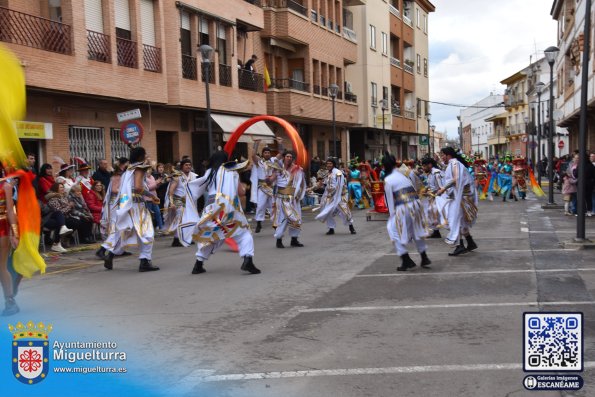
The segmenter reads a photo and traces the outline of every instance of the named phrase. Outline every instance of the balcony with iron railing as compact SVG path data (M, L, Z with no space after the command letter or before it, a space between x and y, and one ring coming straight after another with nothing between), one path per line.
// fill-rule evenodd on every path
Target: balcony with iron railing
M111 63L111 53L110 36L102 33L87 30L87 42L88 46L87 53L87 59L107 63Z
M327 86L323 86L322 88L321 86L321 95L324 96L328 96L328 88Z
M400 17L400 12L396 7L391 4L389 4L389 9L390 13L396 16L396 17Z
M182 74L183 78L193 80L197 80L197 58L190 55L186 55L182 54Z
M390 58L390 62L393 66L401 68L401 61L398 59L392 56Z
M117 57L118 65L131 68L138 68L137 51L137 43L133 41L121 38L116 38L117 52Z
M308 15L307 8L298 1L296 0L260 0L262 3L262 7L279 8L287 8L307 17Z
M219 84L223 86L227 86L231 88L232 84L231 66L227 65L219 64Z
M240 89L258 92L264 92L264 78L262 74L255 73L251 71L243 69L238 69L238 84Z
M161 73L162 69L161 52L160 48L144 44L143 45L143 60L144 70L150 71L152 72Z
M413 27L413 25L412 21L408 16L404 15L403 16L402 18L405 23L406 24L411 27Z
M72 30L70 26L59 22L8 9L4 7L0 7L0 41L16 44L47 51L70 55L72 52L72 41L71 34Z
M403 112L403 116L406 118L411 119L415 119L415 112L410 110L404 110Z
M309 83L292 79L272 79L272 87L279 89L291 89L300 91L305 92L310 92L309 87Z
M345 95L345 100L346 102L355 103L353 104L357 103L357 95L351 92L346 92Z
M313 86L313 93L316 95L321 95L321 89L320 85L316 84L314 85Z
M350 28L343 26L343 37L344 37L349 40L355 42L357 42L357 35L355 31Z
M400 107L396 105L392 105L391 108L391 112L393 116L399 116L401 115L401 111Z
M407 72L411 74L414 74L414 69L412 64L410 63L405 62L403 69Z

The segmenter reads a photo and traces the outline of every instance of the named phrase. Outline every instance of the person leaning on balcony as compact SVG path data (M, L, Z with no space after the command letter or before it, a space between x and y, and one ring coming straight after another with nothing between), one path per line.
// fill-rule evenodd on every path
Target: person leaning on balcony
M244 69L249 71L253 73L257 71L256 70L254 66L254 64L258 58L254 53L251 58L245 63L244 68Z

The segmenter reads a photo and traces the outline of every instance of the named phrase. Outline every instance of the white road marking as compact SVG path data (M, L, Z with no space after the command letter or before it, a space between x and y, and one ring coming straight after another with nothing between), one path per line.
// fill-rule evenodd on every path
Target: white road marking
M568 268L564 269L560 268L561 269L523 269L501 270L471 271L449 272L433 272L430 270L422 272L406 272L382 274L359 274L354 277L356 278L379 277L404 277L427 276L457 276L455 275L497 274L532 273L550 273L576 271L595 271L595 268L573 268L575 269Z
M561 301L557 302L506 302L484 303L472 303L450 304L420 305L409 305L377 306L362 306L319 308L313 308L300 310L300 313L330 312L353 311L368 311L391 310L422 309L440 309L463 308L494 307L532 306L537 306L541 305L548 306L585 305L595 305L595 301Z
M581 252L575 249L565 248L559 248L555 249L511 249L489 250L483 250L479 249L473 253L508 253L512 252L512 253L516 252L520 253L531 252L571 252L569 251L577 252ZM429 254L440 254L449 253L453 251L436 251L428 250ZM393 252L386 255L388 256L398 256ZM411 252L408 254L418 254L415 252ZM468 254L461 256L464 257L468 255Z
M527 233L529 232L529 228L525 227L521 227L521 232L525 232Z
M219 375L210 375L200 378L200 381L205 382L240 381L270 379L295 378L329 376L364 375L399 374L410 374L438 372L490 371L513 370L522 370L522 364L518 363L494 363L492 364L447 365L414 366L392 367L364 368L338 369L314 370L290 371L280 371L253 373L225 374ZM589 361L584 363L584 368L595 368L595 362Z

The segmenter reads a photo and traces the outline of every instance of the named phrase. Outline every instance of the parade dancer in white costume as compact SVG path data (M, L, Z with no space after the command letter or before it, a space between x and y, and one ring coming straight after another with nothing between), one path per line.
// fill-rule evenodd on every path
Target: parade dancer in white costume
M448 206L447 215L448 223L450 230L449 234L445 241L447 244L452 245L458 244L453 252L448 255L455 256L478 248L470 233L470 229L476 221L478 199L473 177L468 170L468 166L465 160L450 147L446 147L441 150L442 159L447 165L445 173L445 184L437 193L438 196L446 192L451 201ZM467 248L465 248L462 236L467 240Z
M110 179L110 183L103 202L102 215L100 222L100 231L105 240L101 247L95 252L96 256L103 260L105 259L105 255L108 249L115 247L120 237L120 233L116 232L116 211L118 207L118 198L122 173L120 168L116 167L113 174ZM116 255L124 254L122 250L113 253Z
M266 209L272 213L272 207L274 196L274 186L273 179L274 167L276 164L276 159L271 157L271 149L268 147L263 148L261 158L256 154L260 140L254 140L254 154L252 158L253 162L250 179L252 187L250 201L256 204L256 213L254 218L257 223L254 233L260 233L262 227L262 223L265 219ZM277 157L280 159L280 155Z
M109 236L107 243L107 254L104 261L104 267L110 271L113 267L113 259L115 253L123 252L124 248L130 246L138 246L140 250L139 260L140 258L139 272L143 272L159 270L159 267L152 265L151 261L154 236L154 232L151 215L145 205L144 197L148 197L158 204L159 199L147 189L145 178L145 172L151 165L145 165L146 155L145 149L141 147L136 147L131 150L130 157L130 165L121 177L120 190L118 196L118 206L116 213L115 233Z
M181 172L176 174L168 186L166 194L164 206L167 210L164 221L166 231L174 233L174 238L171 247L181 247L177 229L181 221L187 205L188 195L188 183L197 179L198 175L192 172L192 163L190 159L183 159L180 163Z
M385 193L386 203L389 210L389 219L387 223L388 234L395 247L397 253L402 259L401 266L397 267L397 271L405 271L416 266L415 262L410 257L406 246L409 242L414 241L418 251L421 255L421 266L426 267L432 264L426 253L427 248L424 238L427 234L424 209L411 180L395 167L396 163L395 157L386 151L382 161L386 172L385 183Z
M325 222L328 228L327 235L334 235L336 224L334 217L338 216L342 219L344 224L349 226L350 234L356 234L353 224L353 217L348 203L349 199L349 193L347 187L346 179L342 171L336 168L336 160L330 157L326 162L326 167L329 172L325 181L325 190L321 198L320 212L315 218L321 222Z
M424 158L422 161L422 167L427 176L426 197L423 201L426 211L428 222L428 226L434 231L428 238L441 238L441 234L439 228L447 223L446 216L446 207L448 203L447 199L442 196L435 196L436 192L444 186L444 172L438 168L436 161L431 158Z
M247 160L243 163L229 162L227 152L219 151L212 155L209 166L204 176L187 184L193 197L201 197L206 191L208 196L205 208L200 218L191 211L185 211L181 224L178 229L181 243L187 247L193 239L197 242L196 260L191 274L205 273L204 262L223 245L227 238L232 238L238 245L240 256L244 258L240 269L258 275L261 271L253 264L254 248L253 236L241 206L239 196L246 193L240 183L238 171L245 169L248 164Z
M273 214L273 225L276 229L274 236L276 240L276 248L285 248L282 241L283 236L287 228L289 228L288 232L291 238L291 247L304 247L298 240L301 230L302 219L301 208L301 201L305 195L306 187L303 168L294 163L295 155L293 151L284 151L283 156L282 171L276 170L274 178L277 184L277 192L275 198L275 204Z

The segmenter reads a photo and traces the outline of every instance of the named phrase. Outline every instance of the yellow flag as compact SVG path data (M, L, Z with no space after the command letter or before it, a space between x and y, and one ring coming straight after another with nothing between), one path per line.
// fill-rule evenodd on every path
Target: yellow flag
M24 118L26 107L26 100L25 79L18 59L8 50L4 47L0 45L0 142L0 159L4 162L6 167L21 168L26 167L26 157L18 138L13 122Z
M19 244L13 255L13 265L16 272L26 277L31 277L36 271L45 272L46 265L38 250L40 234L41 219L39 206L32 183L34 176L27 168L26 157L17 135L14 124L14 120L22 120L25 115L26 99L25 78L18 59L8 50L0 45L0 160L11 177L19 178L19 194L17 204L17 212L20 235ZM21 170L15 171L16 167Z
M265 64L264 73L264 80L266 88L270 87L272 83L271 84L271 79L269 74L268 69Z

